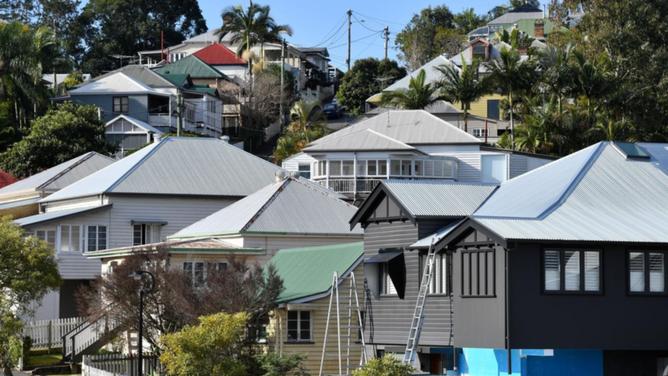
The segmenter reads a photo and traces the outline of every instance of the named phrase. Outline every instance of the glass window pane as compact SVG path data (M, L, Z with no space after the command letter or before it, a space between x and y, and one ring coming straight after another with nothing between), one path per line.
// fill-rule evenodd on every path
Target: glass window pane
M60 228L60 250L66 252L67 252L71 251L70 242L70 226L68 225L61 225Z
M412 170L411 165L412 165L412 161L408 160L402 160L401 163L401 175L405 176L409 176L412 174Z
M387 175L387 161L385 160L379 160L378 163L378 169L377 174L380 175Z
M433 176L440 177L442 177L444 174L444 161L440 160L436 161L434 161L434 169Z
M332 176L340 176L341 174L341 161L330 161L329 164L329 174Z
M98 250L102 250L107 248L107 239L106 226L97 226L98 228Z
M87 242L87 250L90 251L94 251L96 250L97 240L97 227L95 226L88 226L87 233L88 231Z
M393 175L397 175L397 176L401 174L401 161L399 160L391 160L390 165L390 174Z
M665 288L664 283L665 283L664 258L664 253L649 253L649 288L650 292L664 292Z
M598 251L586 251L584 254L585 286L585 291L600 291L600 260Z
M357 170L356 175L359 176L365 176L367 175L366 171L366 167L367 161L363 160L359 160L355 163L357 163Z
M629 288L631 292L641 292L645 291L645 279L644 274L645 270L644 263L644 253L640 252L629 252Z
M141 245L142 243L142 225L138 224L139 225L133 225L133 245Z
M195 264L194 277L195 281L194 281L196 286L200 286L204 284L204 263L198 262L196 263Z
M354 164L353 161L349 160L342 162L342 175L345 176L352 176L353 174L353 168Z
M545 285L544 287L546 291L558 291L560 288L560 256L559 251L551 250L546 250L544 253L544 277Z
M368 166L368 175L373 176L377 174L377 168L376 170L377 162L376 160L372 160L367 162Z
M75 252L81 252L81 243L80 226L78 225L73 225L75 226L71 226L71 235L70 242L71 250Z
M564 272L565 284L564 286L566 291L576 291L580 290L580 251L564 251Z

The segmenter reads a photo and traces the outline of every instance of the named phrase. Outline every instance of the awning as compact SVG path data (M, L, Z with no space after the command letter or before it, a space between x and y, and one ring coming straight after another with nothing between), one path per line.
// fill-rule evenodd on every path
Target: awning
M160 225L163 226L168 224L168 222L163 220L151 219L134 219L132 220L131 221L131 225L140 224L156 225Z
M387 252L381 252L375 255L365 258L364 262L367 263L384 263L389 261L402 254L402 251L391 251Z
M106 204L108 205L103 205L91 207L69 209L61 210L57 210L51 211L44 213L26 217L17 219L13 222L16 224L23 227L31 225L59 219L70 216L102 209L107 208L112 206L112 204Z

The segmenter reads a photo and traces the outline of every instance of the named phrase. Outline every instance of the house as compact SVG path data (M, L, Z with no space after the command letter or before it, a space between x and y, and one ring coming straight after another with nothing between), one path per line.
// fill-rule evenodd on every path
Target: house
M76 103L96 105L99 109L100 117L105 122L115 119L120 114L148 124L162 132L176 131L180 119L182 119L182 130L210 136L220 136L222 131L222 103L216 92L206 87L200 87L184 78L177 84L145 67L137 65L129 65L97 77L69 91L69 99ZM181 97L183 103L179 103Z
M270 335L269 349L280 355L300 355L305 358L302 363L308 373L313 375L322 374L348 374L359 366L363 349L360 342L360 336L357 299L362 310L364 306L363 244L359 242L334 245L288 249L280 250L270 261L283 281L284 288L279 297L279 307L274 311L268 331ZM339 291L332 291L333 273L337 274L336 285ZM326 343L322 373L319 373L325 339ZM337 303L339 307L339 323L337 327L336 319L337 315L336 308ZM354 288L351 283L353 273L355 277L356 297ZM341 357L338 348L339 340L341 344ZM329 328L326 327L329 312Z
M461 221L476 210L496 188L496 184L466 183L427 180L390 180L379 183L351 219L351 226L361 225L364 229L364 275L369 285L365 329L367 336L367 344L376 356L404 353L414 311L426 253L432 238L439 239L445 231ZM452 284L451 259L440 255L435 260L435 271L426 307L422 335L418 344L418 368L430 374L444 374L444 369L453 370L453 333L452 327L453 319L451 289Z
M497 183L521 174L548 162L552 158L481 146L481 140L424 110L392 110L358 122L314 141L299 153L283 162L283 167L287 170L297 172L337 192L345 194L348 199L358 202L368 195L379 181L392 179L457 181L462 182L484 182Z
M502 183L496 192L466 220L447 231L435 247L453 260L452 297L455 329L452 338L455 347L460 348L459 369L462 374L486 374L509 373L525 375L585 374L590 375L664 375L668 368L668 328L665 318L668 314L668 303L665 298L668 238L665 230L668 226L666 194L668 190L668 144L600 142L521 176Z
M122 155L127 151L133 151L141 148L157 139L161 138L164 134L163 130L158 129L143 121L121 114L116 117L105 124L105 136L107 141L111 144L116 146L116 150Z
M211 66L226 76L238 82L245 82L247 78L248 63L223 44L219 43L213 43L193 53L193 55L205 63Z
M48 239L53 239L59 270L64 283L60 290L47 297L48 303L37 311L36 318L44 319L75 316L74 291L80 286L88 283L100 275L100 260L86 258L84 253L107 249L158 242L212 213L241 199L272 182L278 167L219 139L190 137L178 138L169 137L153 143L57 191L39 202L41 213L16 220L26 231Z
M0 188L0 216L9 215L15 218L19 218L39 213L39 201L51 194L113 163L113 159L95 152L88 152L43 171L18 181L7 174L11 179L6 180L12 183ZM55 237L42 237L53 244Z
M525 3L488 22L487 25L476 29L469 32L468 36L470 41L480 38L489 38L497 32L507 29L508 30L520 22L527 20L532 21L545 19L544 11L530 4Z
M484 142L495 143L498 138L509 127L505 122L501 121L500 102L503 97L497 94L489 94L481 97L478 101L471 103L469 113L469 124L467 132L477 137ZM366 100L366 108L368 113L372 114L382 111L381 101L383 92L399 90L405 90L409 88L410 79L415 77L421 70L425 70L425 83L435 85L444 78L437 68L444 65L462 68L462 54L466 56L473 53L474 48L470 45L459 54L449 58L444 55L439 55L419 68L398 80L378 93L373 95ZM454 104L444 101L438 101L424 109L433 114L457 125L464 130L464 115L459 104ZM493 49L486 47L485 52L488 56L492 56ZM466 62L470 65L470 58Z

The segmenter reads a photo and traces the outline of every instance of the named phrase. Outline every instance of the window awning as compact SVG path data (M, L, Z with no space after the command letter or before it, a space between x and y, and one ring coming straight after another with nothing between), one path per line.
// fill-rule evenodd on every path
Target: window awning
M387 252L379 252L378 254L367 257L364 261L366 263L384 263L389 261L399 256L404 252L400 251L389 251Z
M131 225L139 224L158 225L167 225L168 223L167 221L152 219L134 219L132 220L131 221Z

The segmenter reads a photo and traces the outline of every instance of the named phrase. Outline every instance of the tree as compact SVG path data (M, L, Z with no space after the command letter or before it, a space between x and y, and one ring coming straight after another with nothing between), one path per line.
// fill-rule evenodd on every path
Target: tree
M514 8L518 8L524 6L529 6L531 7L540 9L541 5L540 4L540 0L510 0L510 5L514 10Z
M385 88L406 75L405 69L398 66L397 61L385 60L380 60L373 58L356 60L353 66L343 77L336 95L338 102L350 112L357 115L364 112L365 101L372 95L378 93Z
M290 156L299 152L311 142L323 136L326 132L326 121L319 102L315 102L307 103L303 101L297 101L293 106L290 112L291 121L277 141L277 145L274 154L274 159L277 164Z
M424 8L419 14L415 14L407 25L397 34L395 43L401 52L400 59L404 61L410 70L415 70L437 56L444 53L451 56L459 52L465 40L465 29L457 29L454 16L447 6L439 6Z
M45 115L34 120L28 135L18 142L14 144L5 152L0 155L0 164L4 170L9 172L18 177L26 177L90 151L96 151L102 153L110 153L114 149L105 140L104 125L98 118L98 111L96 107L91 105L78 105L70 102L66 102L49 110Z
M410 78L408 89L400 89L393 91L382 92L381 103L388 105L406 109L422 109L443 98L438 93L438 89L436 85L430 83L426 83L426 73L422 68L416 76Z
M463 63L461 69L457 68L454 64L445 64L437 67L437 70L444 76L439 85L442 95L449 101L453 103L460 103L461 107L464 112L464 130L468 133L468 116L470 111L471 103L476 101L487 92L489 87L488 80L481 79L479 75L479 61L475 58L469 66L462 58Z
M220 40L229 35L231 44L237 45L237 54L240 56L245 52L249 52L254 45L270 42L281 42L281 34L285 33L292 36L292 29L287 25L280 25L270 16L270 6L262 6L251 1L248 7L244 9L241 5L226 8L221 15L223 23L221 27L216 32ZM248 69L251 76L253 72L253 56L249 53L247 53Z
M501 92L508 97L510 118L511 138L511 148L515 146L513 140L514 122L514 97L518 95L523 91L529 89L532 85L535 79L535 69L532 62L526 60L522 60L518 51L514 49L502 48L498 59L492 59L486 64L490 73L490 79Z
M89 0L83 8L73 27L72 53L75 57L82 71L96 75L119 67L121 61L113 56L121 57L126 62L137 57L137 52L143 50L157 50L161 48L161 35L164 36L164 46L171 46L181 43L185 38L207 31L206 24L196 0L171 1L151 0Z
M454 23L459 31L466 34L481 26L485 25L486 21L485 17L480 15L476 14L474 8L468 8L459 13L454 16Z
M20 338L22 326L17 316L29 312L29 304L36 300L40 300L48 291L58 287L61 281L54 256L54 250L45 242L31 236L27 237L23 230L12 222L9 217L0 218L0 292L0 350L0 365L3 369L5 375L11 375L11 369L20 352L21 343Z
M260 356L259 359L263 372L263 376L309 376L302 363L305 358L299 354L287 355L282 356L275 353L270 352Z
M169 375L176 376L207 376L211 375L232 376L242 376L247 374L246 368L239 356L242 350L243 337L248 317L246 313L227 314L223 312L200 317L198 325L188 325L178 332L163 335L161 341L164 345L164 350L160 357L160 361L165 367Z
M353 371L353 376L411 376L415 371L411 365L402 363L400 360L392 356L383 356L385 357L370 359L362 368Z

